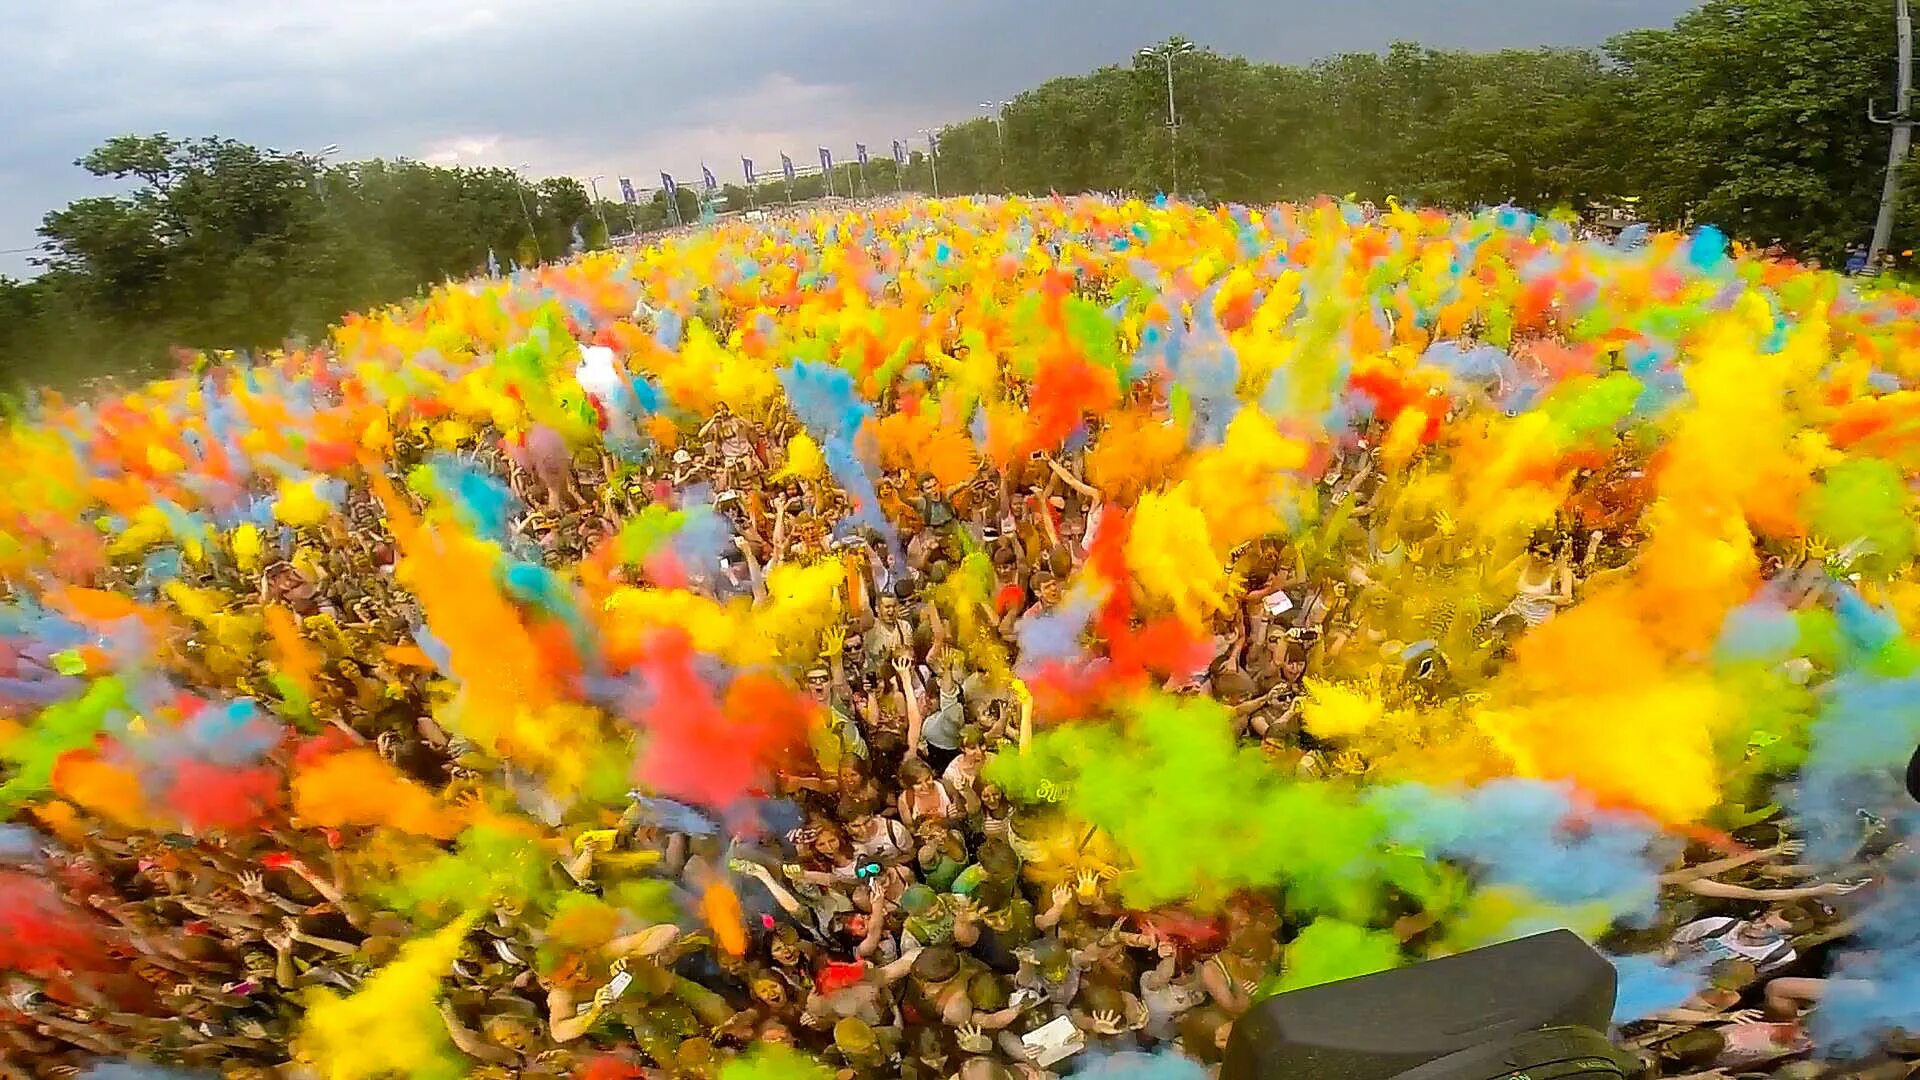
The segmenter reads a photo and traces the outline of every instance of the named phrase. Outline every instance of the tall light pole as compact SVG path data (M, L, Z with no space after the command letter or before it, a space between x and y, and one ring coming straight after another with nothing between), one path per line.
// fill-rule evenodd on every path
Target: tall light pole
M597 179L605 178L605 174L595 174L589 178L590 187L593 197L595 210L607 239L608 245L612 243L611 232L605 216L602 202L597 189Z
M937 134L929 129L921 129L921 133L926 139L928 143L928 157L933 198L940 198L937 171L937 163L938 149Z
M1177 199L1179 192L1178 159L1178 118L1175 106L1173 67L1174 57L1193 52L1193 43L1177 39L1171 39L1164 44L1139 50L1139 57L1161 59L1165 65L1167 96L1167 123L1170 139L1171 163L1171 195Z
M1000 173L1003 187L1010 189L1006 173L1006 162L1003 111L1010 104L1009 100L996 102L980 102L979 107L987 111L995 126Z
M515 189L523 210L523 215L529 227L531 238L536 251L536 259L543 264L544 258L534 220L525 197L525 185L521 182L524 174L530 167L530 163L523 162L515 169Z
M1869 117L1873 122L1890 126L1892 131L1888 166L1883 188L1883 194L1871 241L1868 258L1869 272L1877 271L1880 259L1889 246L1899 192L1900 173L1911 144L1913 121L1909 117L1912 93L1912 27L1908 0L1896 0L1896 21L1898 60L1895 111L1891 117L1883 118L1877 115L1872 102L1869 102Z
M340 148L337 143L329 143L315 152L297 151L291 156L295 159L309 164L313 171L310 188L317 193L324 204L326 193L326 187L322 171L327 159L339 152ZM277 150L269 148L269 153L278 154Z

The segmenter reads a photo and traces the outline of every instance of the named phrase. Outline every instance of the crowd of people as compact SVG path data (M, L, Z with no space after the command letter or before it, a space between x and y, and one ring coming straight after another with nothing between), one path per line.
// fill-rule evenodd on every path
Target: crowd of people
M1622 956L1621 1038L1659 1075L1912 1076L1911 911L1913 819L1891 802L1890 747L1825 758L1858 707L1908 729L1913 541L1905 371L1915 356L1913 300L1842 293L1838 279L1674 236L1575 242L1562 224L1504 210L1469 219L1330 204L1253 214L1092 200L898 205L687 236L663 247L454 286L421 304L348 322L325 350L216 364L86 403L47 398L5 428L0 609L0 862L0 1066L18 1075L793 1077L1207 1076L1241 1016L1269 995L1564 924Z

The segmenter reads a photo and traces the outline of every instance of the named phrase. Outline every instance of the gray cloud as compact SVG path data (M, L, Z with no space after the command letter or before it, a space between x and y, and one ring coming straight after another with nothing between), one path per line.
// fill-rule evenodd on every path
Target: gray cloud
M1595 42L1626 27L1663 24L1690 5L1686 0L1193 0L935 0L919 3L883 0L442 0L65 0L0 6L0 250L30 246L41 214L76 197L111 190L70 163L112 134L165 130L178 135L219 134L288 150L338 143L346 157L399 156L468 164L530 164L535 175L695 176L703 159L725 180L738 174L740 154L774 165L782 149L807 162L821 143L848 157L857 138L883 153L889 139L973 113L976 101L1007 96L1050 77L1126 60L1134 47L1178 33L1219 50L1267 60L1302 61L1337 51L1378 49L1399 38L1461 48ZM0 253L0 273L22 273L27 255Z

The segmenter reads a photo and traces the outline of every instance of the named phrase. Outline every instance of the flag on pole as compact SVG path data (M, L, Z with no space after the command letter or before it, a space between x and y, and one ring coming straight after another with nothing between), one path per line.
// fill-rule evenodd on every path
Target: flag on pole
M869 157L866 145L863 143L856 143L856 148L858 163L863 169L869 164Z
M660 175L662 182L662 187L670 201L676 198L677 194L677 186L673 177L668 173L663 171Z
M701 166L704 187L706 191L710 193L716 190L718 187L717 179L708 167L703 162Z
M795 168L789 156L782 151L781 156L783 176L788 183L792 183L795 178Z
M754 164L751 159L743 156L741 160L746 181L748 185L754 185L756 178Z
M819 149L820 160L823 172L831 173L832 167L832 156L830 150L822 145Z
M619 181L625 203L631 205L637 203L637 196L631 178L621 177Z
M930 130L927 134L927 140L930 152L937 155L938 151L938 133Z

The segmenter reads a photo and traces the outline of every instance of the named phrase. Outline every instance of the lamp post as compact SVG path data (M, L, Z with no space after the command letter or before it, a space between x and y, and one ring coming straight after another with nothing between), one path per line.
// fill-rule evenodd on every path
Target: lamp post
M1178 160L1178 119L1175 106L1173 64L1175 57L1192 52L1195 48L1191 42L1174 39L1161 45L1140 49L1137 55L1144 58L1161 59L1165 65L1167 96L1167 125L1170 137L1171 165L1171 195L1177 199L1179 191Z
M608 244L612 243L611 232L605 216L602 201L597 189L597 179L605 178L605 174L595 174L589 178L590 189L592 193L596 214L603 228L603 232L606 236Z
M1909 114L1912 96L1912 23L1907 0L1896 0L1897 55L1898 59L1895 110L1891 117L1878 117L1871 101L1868 110L1870 121L1892 127L1889 160L1880 207L1872 237L1868 260L1869 271L1876 271L1882 255L1888 248L1899 198L1900 173L1911 144L1914 121Z
M337 143L329 143L315 152L296 151L290 156L295 160L308 164L313 171L310 187L324 203L326 198L326 187L321 170L328 158L339 152L340 148ZM276 155L280 152L269 147L268 152Z
M1011 103L1007 101L992 102L979 102L979 107L987 111L994 124L998 151L999 168L1003 187L1010 191L1010 184L1006 175L1006 162L1004 128L1004 109Z
M516 190L536 253L537 262L545 262L534 220L525 197L525 186L520 179L530 167L530 163L522 162L515 169Z
M928 143L928 158L933 199L940 198L937 170L938 143L937 133L928 129L921 129L921 133L926 139Z

